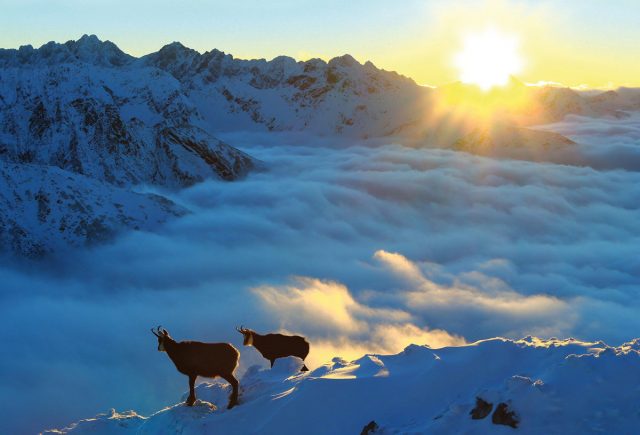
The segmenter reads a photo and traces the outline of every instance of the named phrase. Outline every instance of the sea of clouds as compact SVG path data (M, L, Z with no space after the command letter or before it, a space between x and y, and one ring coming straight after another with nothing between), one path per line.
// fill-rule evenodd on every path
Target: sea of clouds
M414 149L378 140L362 142L313 138L298 134L226 134L224 139L264 161L266 169L236 183L208 181L180 192L161 192L193 211L189 216L172 222L159 233L125 233L111 244L86 251L68 252L44 263L0 265L0 337L4 348L0 360L2 424L9 433L31 432L77 420L114 407L148 413L178 401L188 382L160 352L149 329L161 323L177 340L232 341L242 352L240 373L253 364L266 364L253 348L244 348L234 326L243 324L260 332L282 330L306 335L312 344L309 365L313 368L337 355L352 359L368 352L397 352L412 342L434 346L456 345L496 336L519 338L526 335L573 337L619 344L640 335L640 152L640 117L618 120L569 117L564 122L542 127L566 134L578 142L591 167L490 159L450 151Z

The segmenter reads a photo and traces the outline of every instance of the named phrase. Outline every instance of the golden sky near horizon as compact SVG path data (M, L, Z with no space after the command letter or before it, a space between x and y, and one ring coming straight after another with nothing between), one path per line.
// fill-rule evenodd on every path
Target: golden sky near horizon
M605 88L621 86L640 86L640 39L640 31L634 30L635 35L624 35L629 29L619 28L619 33L612 35L596 29L592 35L585 29L577 29L569 10L553 7L547 2L515 2L491 0L455 4L442 2L427 9L434 27L419 29L415 33L407 34L401 45L407 47L401 50L391 46L382 52L364 52L361 57L380 59L379 66L398 71L415 79L418 83L426 85L438 85L460 79L460 72L456 65L456 55L464 50L465 39L476 35L495 30L516 40L522 64L516 77L528 83L553 82L573 86ZM602 20L607 22L607 10L603 7ZM423 62L416 58L416 52L424 56ZM617 32L613 22L608 32ZM640 28L640 14L637 18Z
M216 48L240 58L271 58L285 54L303 60L314 56L326 59L348 53L362 62L370 60L379 67L406 75L423 85L440 85L460 79L461 74L456 65L456 55L464 49L465 37L493 29L517 41L521 64L517 77L528 83L556 82L572 86L584 85L591 87L640 86L640 0L406 0L398 3L381 0L324 1L298 0L278 0L263 2L253 0L219 1L187 0L180 2L165 0L114 0L110 1L50 0L1 0L0 47L15 48L24 44L40 45L52 40L60 42L79 38L84 32L114 42L126 52L137 56L156 51L165 44L176 41L202 52Z

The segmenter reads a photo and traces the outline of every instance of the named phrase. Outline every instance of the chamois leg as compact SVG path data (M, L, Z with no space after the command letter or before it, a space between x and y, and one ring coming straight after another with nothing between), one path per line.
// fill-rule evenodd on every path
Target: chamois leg
M299 370L302 372L310 371L309 370L305 364L305 360L309 353L309 349L307 347L306 353L304 353L301 357L301 358L303 362L303 367Z
M196 397L194 389L195 381L197 376L189 376L189 381L190 393L185 403L186 403L187 406L193 406L196 400Z
M270 362L271 369L273 367L275 360L276 359L271 359Z
M233 408L238 402L238 395L239 383L237 379L236 379L232 373L228 375L222 376L232 387L232 391L228 405L227 409Z

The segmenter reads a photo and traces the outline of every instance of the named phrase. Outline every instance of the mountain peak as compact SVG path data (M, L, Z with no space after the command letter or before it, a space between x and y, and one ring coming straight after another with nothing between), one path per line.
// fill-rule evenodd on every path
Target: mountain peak
M102 42L95 34L87 35L89 34L83 34L81 38L79 38L76 42L79 44L87 44L96 45Z
M197 51L186 46L181 43L182 42L176 41L174 41L170 43L163 46L159 51L159 52L166 51L176 51L193 52L198 53Z
M352 66L361 65L354 57L348 54L344 54L344 55L332 58L328 63L331 66L354 67Z
M131 61L133 57L123 52L112 42L108 40L102 41L94 34L89 35L85 34L76 41L71 40L66 42L64 45L71 54L77 59L84 62L105 66L121 66Z

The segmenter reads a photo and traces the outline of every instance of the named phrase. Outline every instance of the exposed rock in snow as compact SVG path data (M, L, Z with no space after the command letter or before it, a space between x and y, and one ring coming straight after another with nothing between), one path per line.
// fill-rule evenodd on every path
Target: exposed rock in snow
M132 411L120 414L115 411L76 423L55 433L91 434L200 433L292 433L333 434L371 432L371 422L380 427L373 433L503 433L505 425L516 427L519 433L633 433L640 423L640 389L633 387L640 378L640 347L637 340L618 347L610 347L601 342L589 343L572 340L544 340L529 337L518 341L499 339L484 340L471 345L438 349L412 345L398 355L368 355L349 363L338 358L306 374L299 374L300 362L293 358L277 360L272 371L251 367L241 381L240 405L231 410L225 408L229 386L218 382L197 385L198 402L192 409L180 403L143 418ZM497 403L492 418L472 419L469 414L478 408L478 403Z
M486 401L479 397L476 397L476 404L474 408L470 412L471 418L475 420L486 418L490 414L493 409L493 404Z
M519 420L515 412L510 410L508 404L503 402L498 404L492 416L492 422L493 424L509 426L513 428L517 428L518 426Z

